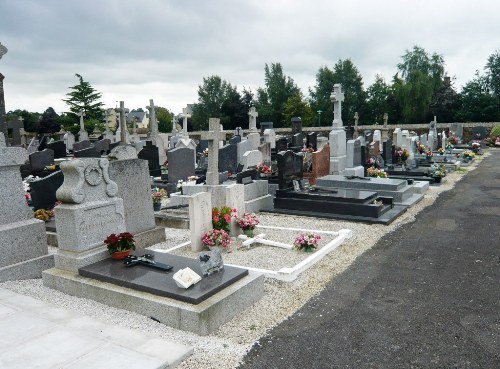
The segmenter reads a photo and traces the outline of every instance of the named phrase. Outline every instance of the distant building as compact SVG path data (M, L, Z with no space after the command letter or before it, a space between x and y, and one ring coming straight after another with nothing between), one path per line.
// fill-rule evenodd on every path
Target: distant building
M129 126L132 125L135 120L137 125L138 130L139 128L144 129L149 127L149 117L148 115L143 109L139 108L140 109L130 111L128 115L127 116L127 123Z

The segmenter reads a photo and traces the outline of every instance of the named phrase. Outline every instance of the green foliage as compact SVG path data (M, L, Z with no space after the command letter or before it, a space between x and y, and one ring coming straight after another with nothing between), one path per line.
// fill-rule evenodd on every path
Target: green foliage
M158 121L158 128L159 132L167 133L172 131L172 123L173 113L172 113L167 109L163 107L160 107L156 109L156 117Z
M477 70L474 79L466 83L460 94L460 99L461 107L457 114L459 121L498 121L500 118L500 108L499 99L490 93L490 88L487 77L480 75Z
M69 87L70 92L66 94L68 98L62 100L69 106L70 112L76 116L79 116L80 111L84 110L86 115L84 119L92 119L103 120L104 116L103 103L99 101L102 95L103 94L97 92L90 84L89 82L83 80L82 76L76 73L76 77L79 79L79 83L73 86Z
M22 110L18 109L16 110L8 112L5 117L6 121L8 121L17 117L22 117L23 119L24 130L27 132L37 132L40 115L39 113L31 113L26 110Z
M366 116L365 121L370 122L382 124L383 122L384 113L388 113L392 119L392 114L389 114L391 107L389 103L389 98L391 94L391 89L389 85L387 85L384 79L381 75L376 75L376 78L374 82L367 90L367 96L368 98L367 103Z
M236 124L235 117L228 114L241 111L242 107L238 106L241 96L237 91L235 85L234 87L229 83L217 76L211 76L207 78L203 78L203 85L200 85L198 91L198 103L194 105L193 110L192 119L193 129L198 130L204 130L208 129L208 122L209 118L220 118L225 130Z
M414 46L412 51L407 51L402 57L402 62L397 65L401 75L401 79L397 74L394 78L394 83L395 95L401 109L403 122L410 123L419 123L425 121L430 115L429 107L434 94L442 87L444 72L444 59L439 55L435 53L430 55L422 48L418 46Z
M282 127L289 123L285 122L284 113L285 104L289 98L297 94L300 94L300 90L295 83L290 77L284 75L283 69L280 63L271 63L271 65L265 64L265 88L259 88L257 91L257 97L256 108L259 113L260 121L271 121L274 123L274 127Z
M362 77L359 72L350 59L342 60L339 59L332 70L325 66L321 67L316 75L316 83L314 90L310 89L310 104L313 112L322 111L321 121L323 126L331 124L333 120L333 104L331 101L330 96L333 91L334 84L341 84L345 99L342 105L342 119L345 126L354 121L355 112L358 112L363 120L363 113L367 110L366 101L367 95L363 88Z
M59 131L61 126L58 120L59 117L52 107L48 107L43 113L39 122L37 132L43 134L47 133L52 134Z
M500 50L498 50L488 57L487 63L485 67L486 73L487 83L491 94L496 97L500 99Z
M314 114L308 103L304 100L301 94L297 94L288 98L284 106L284 111L283 115L284 117L285 127L291 127L291 117L300 117L302 121L302 126L313 126L313 120Z
M496 125L492 130L491 129L490 136L496 137L494 138L500 137L500 125Z
M100 123L97 119L88 119L87 121L86 119L84 126L85 130L89 135L92 134L96 127L98 127Z

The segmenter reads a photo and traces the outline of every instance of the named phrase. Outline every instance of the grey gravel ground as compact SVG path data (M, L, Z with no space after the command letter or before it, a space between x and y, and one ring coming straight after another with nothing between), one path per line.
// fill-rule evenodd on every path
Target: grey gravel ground
M164 326L144 316L110 307L90 300L73 297L44 287L41 280L14 281L2 283L1 287L25 294L92 317L97 317L108 322L193 346L195 350L194 355L179 365L179 369L235 368L255 342L266 335L272 328L289 317L314 296L320 292L333 277L342 272L360 255L373 246L384 235L414 221L416 214L433 203L440 194L453 188L456 182L461 180L464 174L455 172L449 175L446 182L438 187L431 187L421 202L410 209L389 226L364 224L345 221L267 214L259 215L262 225L336 231L342 229L352 229L353 236L309 270L303 273L294 282L288 283L267 279L265 283L265 296L258 302L208 336L203 337ZM259 264L270 267L282 265L283 261L294 263L304 256L292 251L258 246L251 250L239 250L237 246L224 260L243 265L250 254L253 260L262 259L271 264ZM166 229L167 241L153 248L164 249L189 240L188 230ZM473 170L488 153L468 167L467 171ZM281 260L275 266L272 260ZM289 241L294 238L287 235ZM189 254L189 250L180 252ZM270 252L274 257L268 257Z

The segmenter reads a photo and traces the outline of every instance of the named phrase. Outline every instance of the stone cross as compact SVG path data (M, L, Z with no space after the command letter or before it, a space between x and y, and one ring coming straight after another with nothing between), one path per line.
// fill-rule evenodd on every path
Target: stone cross
M109 128L109 120L111 119L109 119L111 115L109 111L110 110L106 110L105 115L105 133L106 135L110 133Z
M219 151L219 141L224 140L226 135L220 128L220 119L216 118L209 118L209 131L201 132L201 139L208 141L208 168L206 176L206 181L207 185L219 185L218 157Z
M154 105L153 99L149 99L150 105L145 107L149 110L149 116L150 134L150 138L152 142L152 143L156 145L156 136L159 134L158 129L158 124L156 118L156 114L155 109L159 107Z
M124 108L124 101L120 101L120 108L117 108L116 111L119 112L119 117L120 137L120 145L125 145L127 144L126 139L126 134L127 130L125 117L125 113L129 113L129 109Z
M84 122L83 117L86 116L85 111L83 110L81 110L79 114L80 120L80 131L85 131L84 126Z
M294 247L291 245L279 242L266 239L265 238L265 234L258 234L253 237L249 237L245 235L238 235L238 238L242 240L242 246L246 246L248 249L253 243L263 244L268 246L272 246L286 249L290 250Z
M341 116L341 105L344 100L344 93L342 93L341 88L341 84L335 84L334 86L334 90L330 97L330 98L334 105L334 119L332 123L333 127L342 127L343 124Z
M384 123L384 128L387 128L388 118L388 113L384 113L383 117Z
M8 50L5 46L0 43L0 58L1 60L2 56L6 54Z
M257 112L255 107L253 105L248 112L249 118L249 130L253 132L253 131L257 131L256 123L256 119L258 116L258 112Z
M172 135L176 135L177 133L177 129L176 124L177 126L177 120L174 114L172 117L172 122L171 120L172 126L172 132L171 130Z
M182 136L186 137L188 136L188 132L187 128L188 118L191 118L191 115L187 113L187 108L183 108L183 129Z

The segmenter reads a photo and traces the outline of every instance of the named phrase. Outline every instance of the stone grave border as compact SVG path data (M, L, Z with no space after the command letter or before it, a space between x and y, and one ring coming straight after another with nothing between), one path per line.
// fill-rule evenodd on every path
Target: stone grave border
M269 229L304 232L311 232L321 234L328 234L336 237L320 249L316 251L299 263L291 267L286 267L279 270L262 269L234 264L224 263L226 265L246 269L252 272L262 274L266 277L275 279L286 282L292 282L302 273L307 270L322 259L325 256L342 244L347 239L352 238L352 231L349 229L342 229L338 231L328 231L293 228L288 228L272 226L264 226L258 225L255 229ZM159 250L155 250L155 252L170 253L170 252L190 245L190 241L185 242L167 249ZM290 249L293 249L293 245L290 245Z

